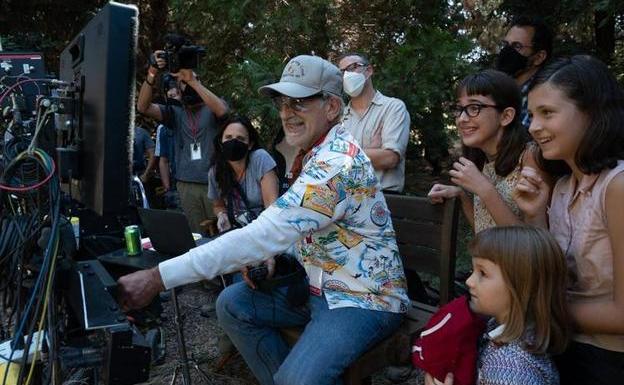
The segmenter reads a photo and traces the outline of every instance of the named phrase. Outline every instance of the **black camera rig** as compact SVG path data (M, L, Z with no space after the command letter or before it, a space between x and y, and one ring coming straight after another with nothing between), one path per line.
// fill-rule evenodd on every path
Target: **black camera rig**
M61 54L60 81L46 77L41 54L1 53L0 58L0 179L0 342L0 380L0 385L81 383L98 384L130 384L146 380L149 374L151 344L128 321L115 302L115 282L97 261L79 261L98 257L92 239L97 234L101 243L114 237L117 227L109 226L100 232L100 224L113 222L119 227L129 205L130 185L129 156L132 108L128 97L133 89L135 30L138 15L135 7L110 2L76 37ZM68 217L80 217L80 235L76 234ZM89 224L82 211L97 217L97 226ZM76 251L76 239L80 239L80 252ZM116 43L106 45L105 38ZM103 191L109 185L112 191Z
M197 45L193 45L189 40L175 34L168 34L165 38L166 42L164 52L159 55L167 62L167 71L171 73L176 73L180 71L180 69L196 69L199 65L200 57L205 55L206 51L205 48Z

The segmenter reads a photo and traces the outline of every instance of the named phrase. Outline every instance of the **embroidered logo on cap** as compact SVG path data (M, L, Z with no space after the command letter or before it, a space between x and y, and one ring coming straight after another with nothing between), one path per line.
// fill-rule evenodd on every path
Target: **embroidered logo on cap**
M286 68L283 72L281 79L282 80L283 80L288 77L300 78L305 76L305 73L303 65L301 62L292 59Z

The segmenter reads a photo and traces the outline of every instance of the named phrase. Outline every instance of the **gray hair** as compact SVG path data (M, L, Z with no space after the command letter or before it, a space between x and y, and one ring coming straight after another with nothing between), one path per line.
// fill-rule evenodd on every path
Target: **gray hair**
M322 98L323 100L327 100L331 98L335 99L339 101L339 111L336 118L336 119L330 123L333 125L338 124L340 121L342 117L344 111L345 105L343 98L332 93L327 92L323 91L322 94Z

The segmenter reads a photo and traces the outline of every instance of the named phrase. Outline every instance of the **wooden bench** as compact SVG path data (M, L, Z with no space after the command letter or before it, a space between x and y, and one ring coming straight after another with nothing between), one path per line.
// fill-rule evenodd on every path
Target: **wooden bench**
M385 196L391 215L399 249L405 269L437 276L440 280L440 305L448 302L453 296L459 202L455 199L448 200L443 204L433 205L424 197L393 195L389 194ZM397 332L365 353L344 372L343 381L345 385L370 384L370 376L385 367L392 365L404 365L410 363L410 336L424 326L437 307L412 300L405 321ZM282 332L290 344L294 344L301 330L289 329Z
M447 200L444 204L432 205L426 197L388 195L384 196L390 210L399 249L405 269L437 276L440 281L439 289L440 297L439 305L447 303L453 295L459 204L456 199ZM370 376L387 366L410 364L411 335L421 329L438 307L411 300L406 319L400 328L395 334L378 344L363 355L347 369L343 377L345 385L370 384Z

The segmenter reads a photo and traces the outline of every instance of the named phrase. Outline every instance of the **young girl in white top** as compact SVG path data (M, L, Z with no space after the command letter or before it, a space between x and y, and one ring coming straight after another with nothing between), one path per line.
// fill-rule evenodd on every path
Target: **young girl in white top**
M525 168L517 187L516 200L528 219L541 226L548 226L566 255L570 280L568 296L573 324L576 330L574 341L564 355L557 359L563 384L623 384L624 378L624 94L605 64L589 56L576 56L551 63L535 79L529 94L528 107L533 117L529 131L538 144L544 159L563 161L569 173L559 180L552 191L530 168ZM543 212L550 203L548 216Z

